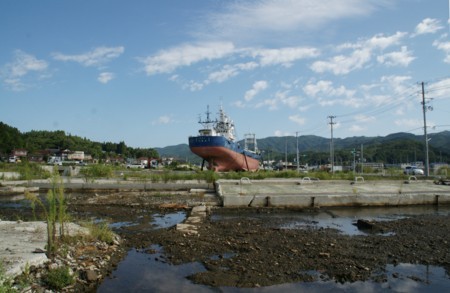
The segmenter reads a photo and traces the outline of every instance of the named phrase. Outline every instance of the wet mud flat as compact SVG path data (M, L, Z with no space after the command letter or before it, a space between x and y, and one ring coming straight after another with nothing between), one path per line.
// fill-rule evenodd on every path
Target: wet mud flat
M136 251L155 259L156 247L162 248L156 262L169 264L173 266L199 264L202 269L195 269L183 276L195 284L202 284L209 288L254 288L283 284L325 282L330 281L338 284L370 281L382 284L393 278L406 278L421 284L428 284L427 278L421 275L407 273L403 275L387 270L386 267L400 267L404 264L422 265L428 267L436 266L445 270L446 284L450 284L450 213L448 207L431 207L442 212L423 214L414 212L405 217L383 220L365 216L365 212L353 218L355 224L359 218L364 220L355 234L343 233L338 225L319 226L316 216L326 214L333 222L339 218L339 209L228 208L212 207L206 218L196 224L197 234L191 235L178 231L175 225L184 221L189 213L193 204L201 202L202 198L193 198L185 194L178 194L167 196L156 195L144 197L140 194L119 193L111 195L71 196L69 206L70 212L74 217L109 221L113 229L122 239L125 250ZM0 211L3 215L26 214L22 208L14 206ZM114 272L122 260L111 263L110 272ZM385 209L393 209L385 207L374 210L373 215Z
M174 265L193 263L201 263L205 268L186 277L194 283L215 287L256 288L286 283L328 281L342 283L362 281L386 282L390 278L399 278L395 273L391 275L385 270L386 266L395 266L403 264L412 264L442 267L450 276L450 213L446 212L437 214L413 215L388 221L364 220L358 230L363 232L352 236L332 227L319 227L312 221L294 229L288 224L297 221L299 215L309 217L322 213L328 213L333 217L333 210L308 209L304 210L265 208L251 208L227 209L215 207L204 220L196 224L198 234L192 235L180 232L172 225L156 229L149 227L148 223L154 221L154 215L189 213L189 208L175 209L155 205L150 207L137 206L73 205L72 208L80 213L85 213L91 210L101 217L108 216L113 222L120 223L115 230L130 248L137 248L151 256L156 252L149 247L163 247L164 262ZM426 278L412 275L406 277L420 283L427 283Z
M179 231L172 229L159 230L152 233L151 238L144 237L135 239L142 246L155 243L163 246L168 260L172 263L202 262L208 271L193 274L189 277L193 282L216 287L228 286L235 287L258 287L284 283L303 282L311 282L319 280L334 280L340 283L371 280L383 283L388 278L383 270L386 265L406 263L441 266L450 274L450 233L449 216L424 215L391 221L373 222L372 232L366 235L343 235L336 229L307 227L303 229L292 229L280 228L285 219L266 217L241 216L247 212L253 213L253 211L236 211L239 216L217 221L206 221L198 227L198 235L180 235ZM261 210L260 213L274 213L270 210Z

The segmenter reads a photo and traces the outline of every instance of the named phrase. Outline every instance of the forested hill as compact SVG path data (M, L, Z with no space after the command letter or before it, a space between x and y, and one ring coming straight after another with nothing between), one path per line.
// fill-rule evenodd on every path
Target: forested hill
M182 144L160 148L151 148L145 149L128 147L125 142L95 142L85 138L68 134L63 131L33 131L21 133L18 129L0 122L0 156L7 156L13 149L24 148L31 152L52 148L56 148L83 151L90 154L97 159L105 156L118 155L125 157L161 157L166 156L197 163L202 160L191 152L187 144ZM381 137L364 137L334 138L334 147L337 160L348 161L353 159L353 149L368 162L378 162L389 163L425 161L425 147L423 135L416 135L408 133L396 133ZM268 137L257 140L258 146L263 153L264 159L277 160L285 160L286 154L291 162L296 157L297 143L302 162L326 162L329 156L330 144L330 138L321 137L312 135L306 135L297 137L293 136L279 137ZM430 162L450 162L450 130L441 132L429 134L429 152Z
M371 162L395 163L402 162L425 161L425 147L423 135L416 135L408 133L395 133L384 137L380 136L376 137L364 137L334 138L334 148L337 157L345 161L353 160L353 156L352 151L355 150L359 156L362 152L366 161ZM297 140L296 136L287 136L285 137L270 137L257 140L258 148L262 151L265 159L278 160L285 160L287 152L288 160L292 161L296 156ZM312 135L298 136L298 147L302 162L320 161L324 162L328 159L330 147L330 138L326 138ZM430 134L429 149L430 162L450 162L450 131L445 131L438 133ZM180 144L175 146L170 146L163 148L155 148L161 156L168 156L175 157L193 162L198 162L202 160L191 153L187 144Z
M50 149L68 149L74 151L83 151L91 155L95 158L101 158L107 156L123 156L124 158L131 157L152 157L157 158L158 154L156 150L152 148L145 149L128 147L123 141L117 143L109 142L95 142L85 138L68 134L61 130L55 131L33 131L21 133L18 129L10 126L0 121L0 156L5 157L9 155L13 149L25 148L30 153L36 152L41 150Z

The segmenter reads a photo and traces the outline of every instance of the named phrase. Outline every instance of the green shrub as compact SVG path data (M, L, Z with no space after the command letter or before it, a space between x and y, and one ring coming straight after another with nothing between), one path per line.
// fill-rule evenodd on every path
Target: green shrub
M93 164L81 169L80 172L85 178L86 182L90 180L94 180L97 178L112 178L114 174L114 170L112 166L110 165L97 164Z
M75 283L75 278L73 274L71 272L69 267L65 266L62 266L55 269L49 270L48 273L44 276L43 280L45 284L51 288L51 289L60 290L66 287Z
M95 240L97 240L108 243L108 244L112 244L114 240L114 234L109 226L107 222L100 222L98 223L90 223L86 224L86 225L89 230L89 235Z

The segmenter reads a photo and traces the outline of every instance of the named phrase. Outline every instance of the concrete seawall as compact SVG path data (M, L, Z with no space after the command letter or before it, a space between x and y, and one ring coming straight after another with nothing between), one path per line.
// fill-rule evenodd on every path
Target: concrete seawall
M185 194L205 194L216 205L221 205L225 207L286 207L307 208L349 206L391 206L414 205L431 205L450 204L450 185L436 185L430 180L382 180L365 181L361 178L355 182L340 180L330 180L324 181L304 179L278 179L250 180L246 177L239 180L219 180L214 185L194 180L189 180L163 183L155 182L130 181L109 179L99 179L92 182L86 182L79 178L64 178L64 188L68 191L84 193L101 193L105 195L116 192L142 191L147 192L188 192ZM1 185L5 194L13 194L14 188L23 193L24 188L38 188L41 193L52 187L49 180L34 180L32 181L2 181Z
M216 192L222 199L223 207L296 207L300 208L319 207L358 206L389 206L450 204L450 186L435 184L431 181L422 180L400 181L365 181L361 180L356 182L344 181L323 181L291 179L276 179L251 181L245 178L240 180L219 180L216 184Z

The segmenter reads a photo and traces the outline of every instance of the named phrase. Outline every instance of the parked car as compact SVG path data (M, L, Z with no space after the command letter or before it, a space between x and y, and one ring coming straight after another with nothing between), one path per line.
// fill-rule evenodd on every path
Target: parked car
M421 169L415 166L407 166L404 171L404 174L409 175L424 175L424 171Z
M127 169L136 168L145 169L146 165L145 167L145 164L127 164L126 167Z

